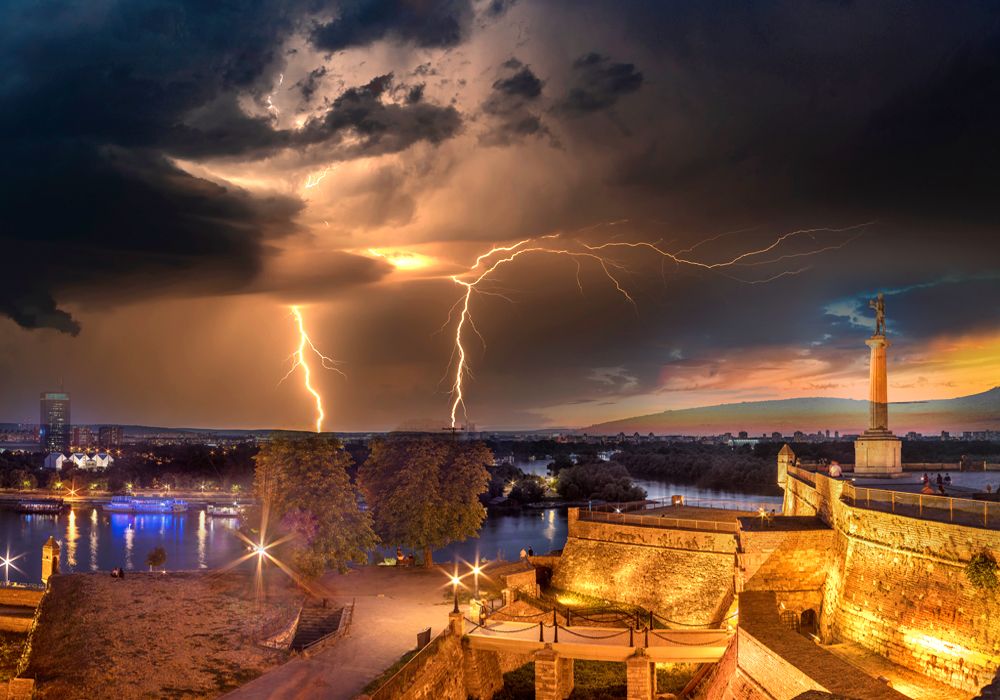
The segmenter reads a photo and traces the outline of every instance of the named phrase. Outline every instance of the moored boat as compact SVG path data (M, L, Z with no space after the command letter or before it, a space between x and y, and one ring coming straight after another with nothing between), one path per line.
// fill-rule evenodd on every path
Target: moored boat
M58 514L62 512L65 506L63 499L26 499L28 500L19 501L15 509L18 512L32 514Z
M241 507L235 503L231 504L225 504L209 503L206 507L206 513L211 516L228 517L235 517L239 516Z
M187 502L179 499L142 499L129 496L113 496L111 502L101 505L105 511L125 513L149 513L166 514L187 512L188 506Z

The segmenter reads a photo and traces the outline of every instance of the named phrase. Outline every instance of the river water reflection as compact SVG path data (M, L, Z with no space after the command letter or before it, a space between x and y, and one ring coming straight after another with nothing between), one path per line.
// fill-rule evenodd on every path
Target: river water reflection
M159 544L167 550L166 570L214 569L232 565L244 552L241 542L233 533L237 519L208 516L204 510L194 509L182 515L135 515L106 513L99 508L86 506L59 515L21 514L12 510L0 509L0 552L16 558L0 575L17 582L36 583L40 581L42 546L52 535L61 547L61 572L109 571L122 566L126 571L143 570L146 555ZM563 508L537 509L526 508L513 513L490 513L477 538L449 545L434 553L435 561L472 561L478 556L493 560L500 554L507 559L516 559L521 549L530 547L539 554L564 547L567 536L567 510ZM689 498L744 499L781 503L781 496L765 496L760 493L710 490L672 484L664 479L634 479L636 483L647 490L649 498L663 498L678 494ZM525 471L544 475L548 461L539 460L516 465Z

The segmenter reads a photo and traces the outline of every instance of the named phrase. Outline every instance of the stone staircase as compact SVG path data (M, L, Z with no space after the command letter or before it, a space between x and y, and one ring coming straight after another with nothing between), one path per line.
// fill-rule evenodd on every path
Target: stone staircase
M344 613L344 608L325 607L321 605L310 604L302 608L295 634L290 647L291 651L300 651L310 644L338 630Z

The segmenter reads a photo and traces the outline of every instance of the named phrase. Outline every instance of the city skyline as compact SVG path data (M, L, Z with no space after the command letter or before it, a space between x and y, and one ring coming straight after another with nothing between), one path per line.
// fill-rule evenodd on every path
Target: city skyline
M0 163L9 265L0 288L0 416L13 423L36 412L34 397L66 380L78 424L131 424L238 429L316 429L317 403L294 364L302 329L342 375L310 354L312 384L323 403L325 431L387 430L416 421L450 425L457 364L455 338L467 293L465 408L481 429L576 427L663 411L746 401L812 397L867 398L867 338L875 327L868 300L886 294L890 402L947 399L981 393L1000 384L1000 270L991 254L996 225L993 110L999 85L1000 23L990 7L815 2L796 8L715 3L617 10L614 5L520 2L428 3L429 22L413 22L406 13L318 15L309 3L252 3L240 19L194 4L175 16L135 4L133 13L69 11L52 20L30 5L14 7L4 33L12 79L2 87L7 158ZM499 253L477 268L477 256L521 245L543 249L504 263L473 294L467 286Z

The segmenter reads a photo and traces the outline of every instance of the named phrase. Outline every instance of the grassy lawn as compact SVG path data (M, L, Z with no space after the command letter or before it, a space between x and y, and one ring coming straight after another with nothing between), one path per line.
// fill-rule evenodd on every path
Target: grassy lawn
M0 682L5 682L14 677L16 670L27 640L27 633L21 633L0 631Z
M626 667L625 663L577 660L574 665L574 677L575 685L569 700L624 700L627 695ZM494 696L494 700L534 700L534 663L532 662L504 675L504 687ZM657 666L657 693L677 693L685 687L697 668L696 664L665 664Z

